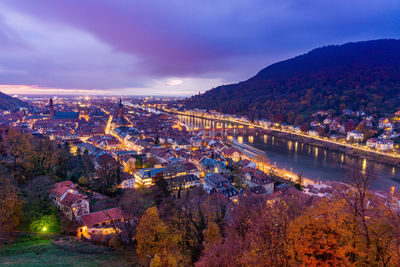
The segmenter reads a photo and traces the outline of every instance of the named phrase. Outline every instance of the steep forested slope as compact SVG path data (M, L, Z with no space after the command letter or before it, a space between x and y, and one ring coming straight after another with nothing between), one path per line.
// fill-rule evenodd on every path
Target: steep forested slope
M362 110L374 114L389 112L393 111L400 106L400 40L376 40L344 44L339 46L329 46L313 50L306 54L270 65L248 80L234 84L220 86L204 93L185 100L185 105L190 108L199 108L214 109L226 113L246 114L252 117L263 117L278 120L284 119L291 124L299 114L308 119L313 111L334 109L338 113L345 108L356 110Z
M0 110L5 110L12 109L18 107L23 107L28 105L24 102L18 99L5 94L1 92L0 93Z

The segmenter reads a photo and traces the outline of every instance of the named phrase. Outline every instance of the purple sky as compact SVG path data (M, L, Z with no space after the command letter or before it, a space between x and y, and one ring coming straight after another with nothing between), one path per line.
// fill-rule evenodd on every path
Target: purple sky
M0 5L0 91L13 94L32 93L124 94L131 95L189 95L223 84L247 79L271 63L294 56L320 46L354 41L385 38L400 38L400 0L394 0L200 0L6 0L1 0Z

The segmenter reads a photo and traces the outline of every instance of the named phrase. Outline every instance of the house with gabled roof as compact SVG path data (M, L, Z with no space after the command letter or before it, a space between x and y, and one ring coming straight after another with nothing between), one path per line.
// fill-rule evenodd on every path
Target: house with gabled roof
M85 214L79 217L77 221L81 225L78 229L78 238L85 238L91 240L97 236L101 236L114 235L116 230L119 231L124 221L124 218L122 210L119 207L109 209Z
M50 197L57 206L60 207L60 202L65 198L68 193L71 194L79 194L78 190L75 188L78 186L71 181L62 181L64 182L55 183L53 187L49 190Z
M81 216L85 214L89 213L89 202L86 195L80 194L75 194L67 192L66 196L64 197L60 203L60 210L66 215L68 219L72 220Z

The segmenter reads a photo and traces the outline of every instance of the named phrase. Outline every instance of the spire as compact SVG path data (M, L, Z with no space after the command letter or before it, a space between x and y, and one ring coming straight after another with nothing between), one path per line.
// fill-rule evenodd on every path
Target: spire
M118 118L124 117L124 112L123 107L122 100L120 97L119 106L119 107L117 115Z
M54 111L54 107L53 100L54 99L50 98L49 103L49 108L50 118L53 118L55 113Z

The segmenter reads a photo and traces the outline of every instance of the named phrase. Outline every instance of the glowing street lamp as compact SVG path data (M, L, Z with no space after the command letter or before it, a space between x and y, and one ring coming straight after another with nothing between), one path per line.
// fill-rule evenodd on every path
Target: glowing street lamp
M43 227L42 230L44 232L48 231L47 230L47 227Z

